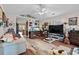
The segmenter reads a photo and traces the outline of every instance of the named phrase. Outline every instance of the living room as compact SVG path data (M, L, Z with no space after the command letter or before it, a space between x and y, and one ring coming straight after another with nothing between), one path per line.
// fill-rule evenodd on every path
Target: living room
M0 7L0 37L1 48L0 49L0 55L78 55L79 53L79 37L78 39L79 33L78 34L79 30L79 4L1 4Z

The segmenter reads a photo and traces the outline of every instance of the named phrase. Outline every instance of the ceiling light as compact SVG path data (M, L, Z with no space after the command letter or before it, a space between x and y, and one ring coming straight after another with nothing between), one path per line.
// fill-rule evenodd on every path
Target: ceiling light
M37 5L40 7L38 9L37 7L37 12L39 13L35 13L41 15L45 14L49 14L54 15L56 13L51 13L52 11L47 8L45 8L47 7L41 4Z
M44 8L43 7L42 11L46 11L48 9Z

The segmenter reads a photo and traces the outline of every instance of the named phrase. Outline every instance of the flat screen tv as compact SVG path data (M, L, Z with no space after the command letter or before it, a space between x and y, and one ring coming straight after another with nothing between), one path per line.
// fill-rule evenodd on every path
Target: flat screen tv
M63 34L63 25L49 25L49 33L54 33Z

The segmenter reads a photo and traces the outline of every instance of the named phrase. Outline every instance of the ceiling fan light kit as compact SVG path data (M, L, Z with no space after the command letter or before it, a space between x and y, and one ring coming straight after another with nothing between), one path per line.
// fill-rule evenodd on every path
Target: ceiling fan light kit
M48 8L41 4L39 4L39 8L37 8L37 13L35 13L41 15L48 14L55 15L55 13L48 9Z

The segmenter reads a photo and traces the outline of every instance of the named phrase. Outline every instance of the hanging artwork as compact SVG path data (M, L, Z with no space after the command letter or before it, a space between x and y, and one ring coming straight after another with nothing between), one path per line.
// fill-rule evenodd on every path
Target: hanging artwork
M69 25L77 25L77 17L71 17L73 18L69 18Z
M29 26L32 26L32 22L29 22Z
M35 26L39 26L39 20L35 20Z

